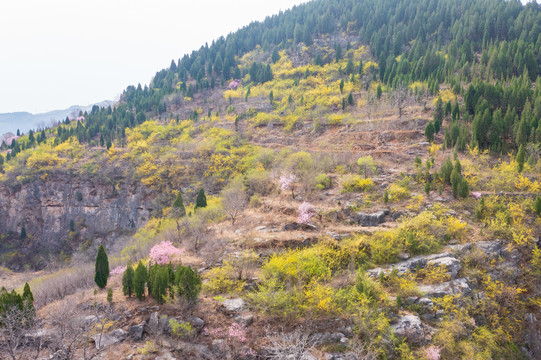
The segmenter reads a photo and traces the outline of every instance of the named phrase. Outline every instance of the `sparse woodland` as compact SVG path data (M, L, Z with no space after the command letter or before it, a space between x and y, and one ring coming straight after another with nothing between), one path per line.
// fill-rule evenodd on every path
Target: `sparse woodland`
M316 0L250 25L178 59L157 73L150 84L128 87L115 107L93 109L78 120L67 119L56 127L26 133L11 144L2 145L0 183L9 199L41 182L87 180L114 198L130 187L144 193L146 217L143 225L108 236L90 230L96 206L79 191L69 195L86 210L79 218L61 217L66 236L44 244L31 218L0 231L0 329L0 359L119 359L369 359L541 359L541 77L541 9L538 4L496 0L456 1ZM100 244L107 253L107 268L96 261Z

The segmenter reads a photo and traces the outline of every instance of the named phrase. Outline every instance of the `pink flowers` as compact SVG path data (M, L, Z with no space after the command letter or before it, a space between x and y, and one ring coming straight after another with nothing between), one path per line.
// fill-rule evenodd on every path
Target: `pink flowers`
M243 326L242 326L234 321L229 328L229 337L234 340L238 340L240 342L244 342L247 340L246 337L246 331Z
M430 347L426 349L425 353L428 360L440 360L441 356L441 347L435 346L430 346Z
M122 275L127 268L127 266L118 266L111 270L109 274L111 277L119 275Z
M480 199L482 195L481 192L472 192L471 195L476 199Z
M162 241L162 242L153 246L150 251L149 258L150 256L149 262L161 265L171 262L174 257L184 253L185 250L174 247L171 241Z
M293 198L294 196L294 192L293 194L294 188L294 184L296 180L297 180L295 175L293 174L287 174L289 175L284 175L280 176L279 181L281 190L284 191L291 190L292 194Z
M309 223L312 218L316 213L315 209L311 204L307 202L303 202L299 207L298 212L298 217L297 221L299 224L303 224L305 225Z

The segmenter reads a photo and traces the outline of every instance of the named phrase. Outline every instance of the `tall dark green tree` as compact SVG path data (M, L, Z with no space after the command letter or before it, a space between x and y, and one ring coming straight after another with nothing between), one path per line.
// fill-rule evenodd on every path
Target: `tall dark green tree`
M517 170L520 174L523 170L525 161L525 151L523 146L521 144L520 146L515 159L517 163Z
M108 258L103 245L100 245L96 258L95 267L95 275L94 279L97 286L102 289L106 287L109 274L109 265Z
M196 201L195 208L202 208L207 206L207 202L205 192L204 194L204 189L200 189L200 190L197 196Z
M158 266L153 269L152 274L152 289L151 293L153 298L160 304L163 304L165 300L169 286L169 274L168 270L166 266Z
M197 299L201 289L201 278L198 273L188 266L179 265L176 271L175 275L175 279L177 294L181 297L185 297L189 300L193 302Z
M433 142L434 140L434 136L435 130L434 123L431 121L426 125L425 130L425 135L427 139L429 142Z
M172 206L174 218L180 218L186 215L186 210L183 201L182 193L179 191L177 196Z
M143 300L145 293L145 288L148 281L148 274L147 269L140 260L135 270L133 284L134 282L134 291L136 296L138 300Z
M20 234L20 238L22 239L26 239L27 235L26 230L24 224L21 228Z
M123 274L122 280L122 284L123 294L129 297L131 297L132 293L134 293L134 278L135 274L131 263L128 263L127 267Z

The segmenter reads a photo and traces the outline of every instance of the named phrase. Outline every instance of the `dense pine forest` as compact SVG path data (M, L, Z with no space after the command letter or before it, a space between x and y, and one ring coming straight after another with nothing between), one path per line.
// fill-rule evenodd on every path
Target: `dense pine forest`
M169 66L157 72L150 83L127 87L115 107L98 107L51 127L27 132L0 148L0 351L13 359L51 355L58 359L84 358L181 359L539 359L541 355L541 170L541 7L534 2L491 0L314 0L247 26L170 62Z

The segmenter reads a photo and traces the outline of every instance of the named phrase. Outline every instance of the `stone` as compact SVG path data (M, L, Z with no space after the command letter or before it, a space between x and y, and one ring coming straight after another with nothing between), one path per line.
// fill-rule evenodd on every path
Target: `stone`
M195 344L184 342L178 342L176 349L182 354L181 359L196 359L211 360L215 360L216 356L212 352L209 347L203 345Z
M163 353L163 354L156 357L155 360L176 360L176 358L169 352L167 351Z
M301 355L300 360L317 360L317 356L316 358L312 353L308 352L305 352L305 353Z
M57 330L53 329L35 329L37 330L32 330L25 333L24 337L29 343L36 344L46 345L52 342L59 335Z
M92 339L95 343L96 349L99 350L106 348L110 346L121 342L126 339L128 333L121 329L117 329L109 333L103 334L99 334L92 336Z
M430 262L437 259L449 257L454 259L455 255L449 252L443 252L445 253L436 254L425 256L418 256L410 258L409 260L393 264L389 267L385 268L379 268L371 269L367 271L370 276L374 277L378 277L380 272L387 274L391 272L393 268L396 269L399 276L403 276L406 272L410 271L414 271L418 268L423 268Z
M476 241L475 246L481 250L488 256L492 258L495 258L501 255L502 247L502 243L498 240L494 241L483 241L477 242Z
M444 257L428 261L427 265L430 265L438 267L443 266L446 268L451 277L451 279L454 279L457 275L461 267L460 261L453 257L447 256L448 257Z
M227 299L223 301L223 305L225 309L229 312L238 312L244 309L245 305L245 303L243 299L239 298L234 298L236 299Z
M391 326L394 330L396 335L400 337L405 337L410 343L419 345L425 343L425 333L423 328L422 323L419 317L414 315L405 315L399 319L397 324Z
M143 321L143 323L136 325L131 326L128 330L128 333L131 338L135 341L139 341L142 339L144 330L145 328L145 324Z
M211 347L210 347L213 353L221 357L223 357L230 352L229 348L225 341L221 339L216 339L212 341Z
M159 328L159 313L157 312L153 312L150 317L147 324L150 332L154 333L158 332Z
M385 215L389 212L384 210L380 210L380 211L373 213L369 214L360 212L355 213L353 217L352 217L354 221L358 224L362 226L377 226L384 222L385 222Z
M204 320L198 317L194 316L188 316L186 320L194 327L198 329L202 329L203 328L205 324Z
M449 295L459 295L463 296L471 294L471 289L467 278L461 278L439 284L420 286L419 289L422 292L429 298L436 298L443 297Z
M250 314L245 314L243 315L238 315L234 317L234 321L240 324L241 325L248 326L252 324L253 323L254 315Z

